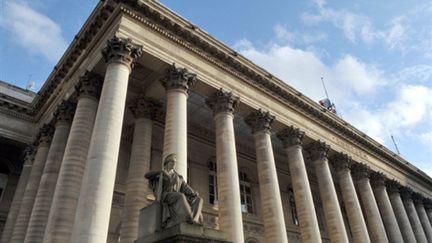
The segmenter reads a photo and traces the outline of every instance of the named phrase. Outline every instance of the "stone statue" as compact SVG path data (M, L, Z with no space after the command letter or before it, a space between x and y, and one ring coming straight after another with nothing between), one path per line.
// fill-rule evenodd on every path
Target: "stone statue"
M162 171L151 171L145 174L145 178L149 180L149 185L153 191L156 198L156 201L160 203L162 208L161 217L161 228L167 228L183 222L186 222L191 224L202 225L202 212L203 199L184 181L183 177L174 170L176 163L176 154L170 154L164 159Z

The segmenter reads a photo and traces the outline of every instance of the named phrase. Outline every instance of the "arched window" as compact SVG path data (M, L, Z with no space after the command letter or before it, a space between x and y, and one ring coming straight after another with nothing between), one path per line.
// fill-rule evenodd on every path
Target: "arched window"
M252 195L251 190L250 181L247 175L244 171L239 171L240 186L241 204L241 208L242 212L247 213L253 214L254 213L253 206Z
M209 190L209 203L212 204L216 205L218 201L217 188L217 172L216 161L214 157L211 157L208 161L208 170Z
M298 216L296 208L296 204L294 195L293 190L292 188L289 188L288 193L289 197L290 211L291 209L292 223L297 226L299 225L299 223Z

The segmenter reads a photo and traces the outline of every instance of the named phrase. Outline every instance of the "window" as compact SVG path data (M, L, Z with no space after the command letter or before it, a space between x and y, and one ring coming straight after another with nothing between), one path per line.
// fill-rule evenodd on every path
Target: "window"
M253 207L252 195L251 190L250 181L245 172L241 171L239 172L240 186L241 204L241 208L242 212L247 213L254 214Z
M298 216L296 208L296 204L294 195L293 190L292 188L289 188L288 193L289 197L290 211L291 209L292 223L297 226L299 225L299 223Z
M209 190L209 203L215 205L218 203L217 186L217 171L216 162L214 157L213 157L208 160L208 170Z

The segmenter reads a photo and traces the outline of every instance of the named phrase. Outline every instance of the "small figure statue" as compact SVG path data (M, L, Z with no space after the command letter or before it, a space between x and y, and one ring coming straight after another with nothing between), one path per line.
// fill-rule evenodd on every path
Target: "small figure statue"
M151 171L145 174L145 178L149 180L149 185L155 194L156 200L160 202L162 206L161 224L161 228L167 228L173 226L182 222L186 222L192 224L202 225L202 212L203 199L184 181L183 177L174 170L176 163L176 154L170 154L164 159L162 171Z

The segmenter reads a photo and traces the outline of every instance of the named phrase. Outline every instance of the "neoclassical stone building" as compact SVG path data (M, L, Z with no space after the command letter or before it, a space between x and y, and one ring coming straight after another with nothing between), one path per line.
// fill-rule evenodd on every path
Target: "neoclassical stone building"
M138 211L155 200L143 176L147 171L160 169L163 157L173 152L178 155L177 169L205 200L204 211L205 226L220 229L229 240L238 243L311 242L432 242L432 179L414 166L288 85L254 64L194 25L157 2L140 0L105 0L100 2L37 94L0 82L0 219L3 243L57 242L92 243L113 242L132 243L138 236Z

